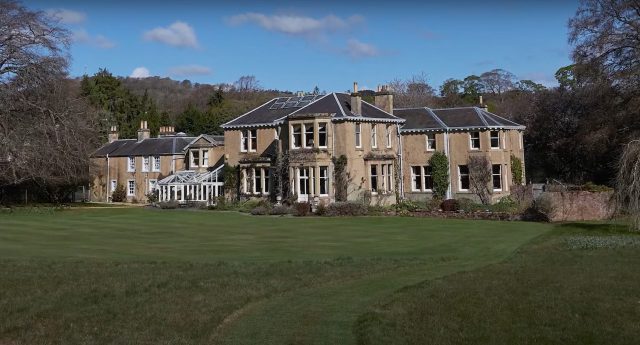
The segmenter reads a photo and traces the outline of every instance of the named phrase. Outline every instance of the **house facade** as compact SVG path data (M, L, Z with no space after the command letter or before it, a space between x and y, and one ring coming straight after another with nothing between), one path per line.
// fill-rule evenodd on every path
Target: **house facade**
M374 202L387 204L395 201L397 159L399 151L399 126L405 121L383 109L390 95L382 92L376 95L376 105L363 101L355 84L352 94L338 93L276 98L245 114L223 125L225 132L225 149L228 165L239 167L239 194L245 197L263 197L270 196L302 202L320 202L324 203L369 198Z
M447 155L449 166L449 188L446 198L477 198L470 186L469 159L474 156L485 156L490 164L491 174L490 189L492 193L492 200L496 201L510 194L510 189L513 184L512 178L511 155L524 162L523 132L525 127L489 112L483 107L470 107L439 109L425 108L396 109L395 114L407 120L401 130L403 149L402 163L403 171L403 196L413 200L431 199L433 192L433 183L429 161L435 152L440 151ZM523 174L524 179L524 166L522 166Z
M161 201L173 200L184 201L194 200L212 202L220 195L238 195L241 199L267 198L275 202L284 200L319 203L361 200L382 205L396 203L398 199L427 200L433 197L433 178L429 161L435 152L444 152L449 164L449 188L445 197L478 199L471 189L469 161L473 156L483 156L489 162L491 173L490 187L492 202L510 194L513 184L511 161L512 155L524 162L523 136L524 126L489 112L484 106L472 107L433 109L427 107L394 109L392 94L382 87L375 93L373 103L363 101L355 82L353 92L275 98L223 125L224 136L201 135L197 137L175 134L172 127L163 127L158 138L150 138L146 123L142 122L138 138L119 140L114 128L107 144L94 153L92 160L96 169L92 196L92 200L107 201L117 184L125 185L129 201L142 200L151 190L157 190ZM237 182L232 190L223 190L223 166L233 167Z
M188 172L193 174L206 172L222 164L224 152L223 137L218 137L203 135L196 137L190 137L180 133L175 133L174 128L169 126L161 127L157 138L151 138L146 121L142 121L138 133L138 139L119 139L117 127L111 127L109 135L109 142L100 148L91 155L91 175L93 179L91 186L90 199L94 201L110 202L113 193L118 185L124 186L126 193L126 202L146 202L148 194L154 191L161 192L160 186L162 181L179 172ZM168 197L170 191L174 200L187 199L190 195L176 184L177 187L166 191Z

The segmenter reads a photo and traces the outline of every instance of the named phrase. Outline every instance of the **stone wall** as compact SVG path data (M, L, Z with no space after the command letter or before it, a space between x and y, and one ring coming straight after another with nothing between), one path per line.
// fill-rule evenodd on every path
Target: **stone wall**
M556 192L544 192L543 197L549 198L551 202L553 210L550 220L554 222L561 221L577 221L604 220L610 218L614 211L614 207L611 201L613 192L609 191L605 192L573 191L558 191Z

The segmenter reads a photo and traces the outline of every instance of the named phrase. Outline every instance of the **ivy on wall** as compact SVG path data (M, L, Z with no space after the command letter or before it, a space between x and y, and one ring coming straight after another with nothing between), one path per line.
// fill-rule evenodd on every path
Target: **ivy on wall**
M347 158L345 155L341 155L341 156L337 158L333 156L332 161L334 165L333 177L335 189L335 200L338 202L347 201L348 179L346 170L347 164Z
M226 195L232 200L237 200L239 193L239 167L230 165L225 163L223 170L224 188Z

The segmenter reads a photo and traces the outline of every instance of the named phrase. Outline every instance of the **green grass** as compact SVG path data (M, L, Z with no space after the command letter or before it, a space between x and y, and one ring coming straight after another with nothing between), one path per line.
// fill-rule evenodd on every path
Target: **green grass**
M640 236L628 233L624 227L609 224L576 223L560 225L552 232L537 239L506 261L476 270L454 274L440 279L431 280L400 290L387 300L361 314L353 327L360 344L630 344L638 344L640 305L640 252L637 244ZM569 244L579 237L590 243L606 244L607 248L589 249L577 249Z
M80 344L84 343L137 344L203 344L218 343L241 344L348 344L357 341L353 329L359 317L373 305L383 303L398 289L432 279L502 261L521 245L552 229L546 224L383 217L341 218L256 217L230 212L159 211L142 209L78 209L42 214L0 214L0 344Z

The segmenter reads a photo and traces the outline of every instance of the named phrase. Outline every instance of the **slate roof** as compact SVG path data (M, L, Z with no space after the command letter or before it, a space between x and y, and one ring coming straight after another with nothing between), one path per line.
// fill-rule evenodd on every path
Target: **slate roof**
M109 157L138 156L161 155L165 155L182 154L185 147L195 139L195 137L181 136L166 136L168 137L153 138L145 139L139 142L135 139L120 139L104 145L93 153L90 157L105 157L109 154Z
M361 115L356 115L351 112L351 95L344 93L331 93L316 98L308 104L298 107L280 108L276 108L276 103L283 102L283 98L275 98L241 116L222 125L222 128L237 128L261 126L272 126L280 124L290 117L313 114L329 114L334 120L341 121L348 120L369 121L392 122L404 122L403 119L388 113L362 100L361 109Z
M394 114L406 120L405 124L401 127L401 132L439 131L450 130L491 129L510 129L525 130L524 126L477 107L465 107L455 108L433 109L424 107L420 108L394 109Z

